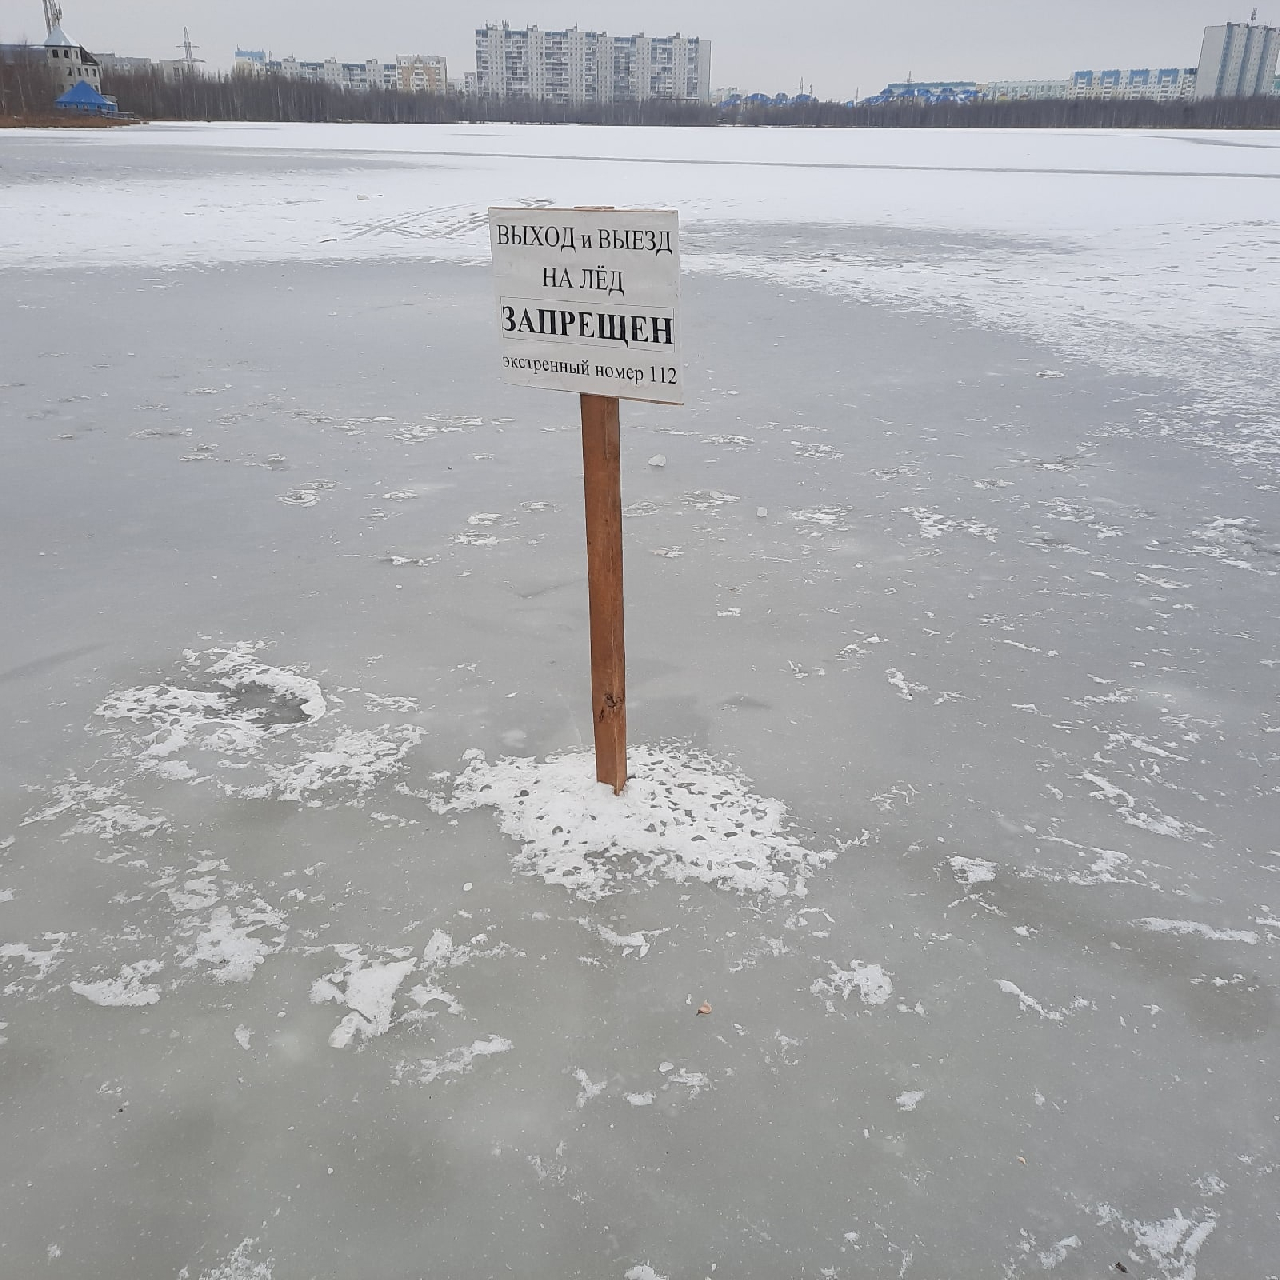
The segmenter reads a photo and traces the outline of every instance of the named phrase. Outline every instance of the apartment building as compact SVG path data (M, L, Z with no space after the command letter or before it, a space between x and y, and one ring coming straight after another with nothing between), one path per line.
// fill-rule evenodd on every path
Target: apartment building
M1196 98L1249 97L1270 94L1275 80L1278 55L1280 51L1280 29L1253 23L1228 23L1205 28L1195 92Z
M447 60L443 56L415 54L397 56L393 63L370 58L362 62L341 62L333 58L317 61L307 61L291 56L276 60L263 50L236 49L233 74L250 75L276 74L288 79L327 84L350 91L365 92L374 89L397 89L407 92L442 94L448 91Z
M1058 100L1070 97L1070 80L1036 79L1034 80L1006 80L989 82L983 89L981 96L986 100L993 101Z
M444 56L414 54L410 55L397 55L395 64L396 76L396 87L405 92L443 94L448 90L447 65Z
M492 24L476 30L476 91L483 96L543 99L566 104L660 101L710 101L710 41L681 35L650 37L642 33L624 37L575 28L546 32L535 26L520 30Z
M1190 99L1196 95L1197 71L1196 67L1176 68L1078 71L1069 79L1067 97L1074 99L1105 100L1116 99L1140 99L1158 101L1174 101Z

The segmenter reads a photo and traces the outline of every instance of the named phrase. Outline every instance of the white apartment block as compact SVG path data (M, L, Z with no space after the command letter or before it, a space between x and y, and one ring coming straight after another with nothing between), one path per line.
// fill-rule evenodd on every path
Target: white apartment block
M1156 101L1178 101L1194 97L1198 71L1194 68L1178 68L1078 71L1067 79L993 81L984 86L982 95L985 100L1093 100L1136 99Z
M1075 72L1068 83L1068 97L1072 99L1102 100L1121 99L1138 99L1156 101L1176 101L1190 99L1196 95L1197 68L1176 68L1081 71Z
M393 63L371 58L362 62L341 62L333 58L320 61L304 61L292 56L276 60L262 50L236 49L234 74L249 75L276 74L288 79L327 84L350 91L365 92L374 89L386 89L435 94L444 94L448 87L446 58L435 55L398 55Z
M101 67L104 74L124 74L145 73L154 71L157 65L152 59L145 57L118 55L114 53L97 53L93 55Z
M642 34L613 38L606 33L581 30L543 31L535 26L516 31L505 23L476 30L476 91L483 96L543 99L566 104L660 101L710 101L710 41L677 33L666 37L649 37Z
M1205 28L1195 94L1196 98L1245 97L1265 95L1271 92L1276 76L1277 56L1280 52L1280 29L1255 24L1228 23Z
M1047 100L1065 99L1069 97L1070 81L1063 80L1010 80L989 82L982 90L982 97L989 101Z

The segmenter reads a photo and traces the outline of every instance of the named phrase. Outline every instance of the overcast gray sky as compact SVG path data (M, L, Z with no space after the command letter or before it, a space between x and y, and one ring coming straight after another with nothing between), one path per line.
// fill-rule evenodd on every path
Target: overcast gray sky
M1253 0L792 0L783 4L749 0L482 0L427 0L114 0L62 0L67 33L93 50L158 57L173 57L185 23L211 66L229 68L237 44L305 58L333 56L349 61L413 52L446 54L451 77L474 67L474 29L489 21L554 28L574 25L619 34L694 34L713 41L713 85L733 85L745 91L794 92L802 75L820 96L840 99L873 92L891 79L1059 77L1081 68L1193 65L1198 61L1202 30L1207 23L1248 20ZM0 0L0 40L45 37L40 0ZM1259 18L1280 21L1280 0L1260 0Z

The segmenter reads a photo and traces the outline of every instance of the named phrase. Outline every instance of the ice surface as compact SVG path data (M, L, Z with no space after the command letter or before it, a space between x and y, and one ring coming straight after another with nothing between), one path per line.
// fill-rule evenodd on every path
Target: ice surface
M1273 1275L1280 850L1275 843L1280 434L1275 377L1278 135L190 126L0 133L1 516L12 626L1 631L0 948L0 1212L6 1273L242 1280L311 1274L772 1277L1005 1279L1114 1272L1155 1280ZM683 215L689 405L623 408L631 780L620 800L593 784L576 404L504 386L496 376L483 208L518 201L672 205Z
M695 272L733 273L975 318L1132 371L1189 375L1224 407L1223 381L1261 378L1276 329L1269 236L1280 149L1272 133L1211 133L828 130L820 131L630 130L528 126L176 125L162 124L93 142L103 170L94 177L95 220L58 219L78 180L74 170L7 189L5 207L24 232L1 249L5 266L304 261L436 260L471 263L487 259L486 207L525 202L569 206L603 200L618 207L677 207L687 229L682 259ZM23 141L71 155L88 151L76 136L32 137ZM137 156L149 172L140 181L115 159ZM1061 367L1034 371L1038 377L1071 376ZM358 192L362 168L372 191ZM788 253L771 249L785 235Z

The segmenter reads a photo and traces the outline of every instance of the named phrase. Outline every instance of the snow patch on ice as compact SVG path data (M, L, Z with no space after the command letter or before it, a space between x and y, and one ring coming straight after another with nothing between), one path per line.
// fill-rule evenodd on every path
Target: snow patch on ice
M1134 867L1131 857L1118 851L1093 847L1088 849L1059 837L1047 837L1077 849L1081 858L1095 855L1085 871L1061 871L1031 866L1025 867L1017 873L1026 878L1034 878L1056 883L1065 883L1082 887L1110 884L1139 885L1156 889L1145 873Z
M417 960L413 957L380 961L370 960L357 946L339 945L334 948L347 962L343 968L324 975L313 983L310 997L312 1002L318 1004L330 1001L346 1006L350 1010L331 1033L328 1042L332 1048L345 1048L359 1035L367 1039L385 1034L391 1025L395 993L416 966Z
M690 1102L712 1086L711 1081L708 1075L681 1067L677 1070L668 1073L662 1087L664 1092L674 1086L680 1086L688 1089Z
M1021 1012L1035 1011L1042 1019L1060 1023L1064 1022L1069 1013L1082 1008L1094 1007L1092 1002L1082 997L1076 997L1067 1010L1056 1010L1048 1008L1022 990L1014 983L1005 979L995 979L996 984L1002 992L1015 996L1018 1000Z
M921 692L928 692L928 686L908 681L901 671L895 668L890 668L885 671L887 682L898 691L899 696L906 700L913 700L915 694Z
M833 962L828 962L832 972L826 977L817 979L811 984L810 991L814 994L824 996L829 1010L834 1012L834 997L838 996L846 1003L855 990L863 1004L870 1006L884 1005L890 998L893 990L890 974L881 965L853 960L848 970L842 970Z
M513 859L519 871L563 886L584 900L598 899L634 881L697 881L743 893L804 896L808 878L837 855L834 851L809 851L787 832L787 808L781 801L753 795L739 771L696 750L675 746L636 745L628 750L632 776L620 796L596 780L592 752L566 752L543 760L504 757L490 764L479 750L467 752L467 765L455 784L451 808L462 813L488 805L496 809L499 828L522 846Z
M620 934L607 926L582 917L577 921L583 928L596 935L609 946L622 949L624 957L635 953L638 958L648 954L651 945L650 940L670 931L669 928L650 930L638 930L628 934Z
M269 954L279 949L280 943L278 939L271 943L254 936L259 929L266 927L284 930L283 920L279 913L259 900L251 906L239 906L234 909L224 905L217 906L211 914L207 927L196 936L192 953L181 963L185 969L204 964L211 966L210 974L218 982L244 982L250 979Z
M294 724L321 719L329 709L318 682L296 670L269 665L257 656L264 644L241 641L227 648L213 648L203 655L189 650L184 653L184 682L144 686L112 691L94 712L105 721L125 721L150 728L140 739L145 746L138 756L140 767L151 768L192 746L227 755L255 754L267 737L287 732Z
M1185 936L1198 936L1209 940L1239 942L1254 946L1259 940L1258 934L1251 930L1217 929L1203 923L1194 921L1148 917L1133 921L1137 926L1151 932Z
M263 1261L256 1261L249 1255L256 1250L257 1240L252 1238L246 1238L220 1263L210 1270L201 1273L200 1280L272 1280L273 1270L273 1259L269 1258ZM181 1274L186 1275L186 1267Z
M1196 1280L1197 1270L1196 1259L1202 1247L1217 1226L1218 1216L1213 1210L1202 1209L1187 1217L1177 1207L1169 1218L1148 1222L1125 1218L1110 1205L1100 1204L1093 1209L1100 1225L1116 1224L1132 1238L1133 1244L1128 1256L1135 1262L1154 1265L1163 1280Z
M897 1096L895 1101L900 1111L909 1112L916 1110L919 1103L925 1096L925 1091L905 1091Z
M144 983L144 979L162 970L162 964L155 960L143 960L122 966L117 977L90 983L72 981L69 985L71 990L102 1007L141 1007L157 1003L161 997L158 985Z
M71 828L70 833L91 835L103 840L116 841L122 837L137 836L148 838L167 825L167 819L160 815L142 813L125 804L112 804L87 814Z
M1105 800L1114 807L1124 822L1152 833L1182 840L1189 840L1198 835L1208 834L1205 829L1179 820L1157 811L1145 812L1141 810L1135 797L1099 775L1085 771L1080 776L1098 789L1090 793L1091 798Z
M639 1264L631 1268L624 1273L624 1280L667 1280L667 1278L660 1275L648 1264Z
M397 1078L409 1077L421 1084L429 1084L445 1076L472 1072L478 1059L510 1051L514 1046L511 1040L495 1035L491 1035L485 1039L475 1041L469 1046L462 1046L438 1059L426 1059L413 1063L402 1063L397 1069Z
M581 1087L576 1100L577 1109L583 1109L587 1103L600 1095L607 1089L608 1083L607 1079L597 1083L592 1081L585 1070L581 1068L575 1068L572 1074Z
M160 815L140 813L122 801L119 783L100 785L72 777L48 787L49 801L24 816L20 825L25 826L34 823L50 823L65 816L80 815L67 834L82 834L93 835L105 840L114 840L122 836L150 837L166 825L166 819Z
M211 776L197 766L202 753L219 757L214 782L223 793L249 799L277 799L310 805L318 804L317 793L341 787L361 798L383 779L398 771L408 750L422 739L422 729L409 725L371 729L338 728L320 742L309 728L332 712L319 683L299 670L270 664L258 657L263 643L239 642L228 648L184 652L183 674L170 682L112 691L96 709L139 769L174 781L207 782ZM163 824L163 820L130 815L117 805L86 815L77 830L92 822L108 837L132 833L150 834L149 826ZM72 783L55 790L55 801L29 820L48 820L62 810L116 797L118 788L96 790ZM282 743L271 751L272 744L288 736L292 752Z
M997 868L995 863L982 859L977 859L956 855L947 859L952 870L953 876L958 883L966 887L995 880Z
M53 946L47 950L37 950L25 943L14 943L0 944L0 960L17 960L35 969L35 979L41 981L46 978L51 970L62 963L58 958L66 949L65 944L68 934L45 934L41 939L46 942L52 942ZM11 989L7 987L3 990L7 992Z
M710 510L742 501L740 496L713 489L707 490L694 490L683 495L683 501L697 510Z
M940 538L943 534L958 530L994 542L1000 530L970 518L959 519L944 516L934 509L921 507L902 507L900 511L916 520L921 537L931 540Z
M1072 1235L1057 1242L1047 1250L1039 1253L1038 1257L1042 1268L1047 1271L1053 1269L1067 1258L1070 1250L1081 1248L1081 1241L1078 1235Z
M268 767L267 771L275 786L275 793L281 800L308 803L315 792L338 785L349 787L359 794L366 793L380 781L398 772L408 750L422 740L423 730L412 726L402 726L398 731L383 725L379 731L350 729L341 731L328 746L305 754L295 763L281 767Z

